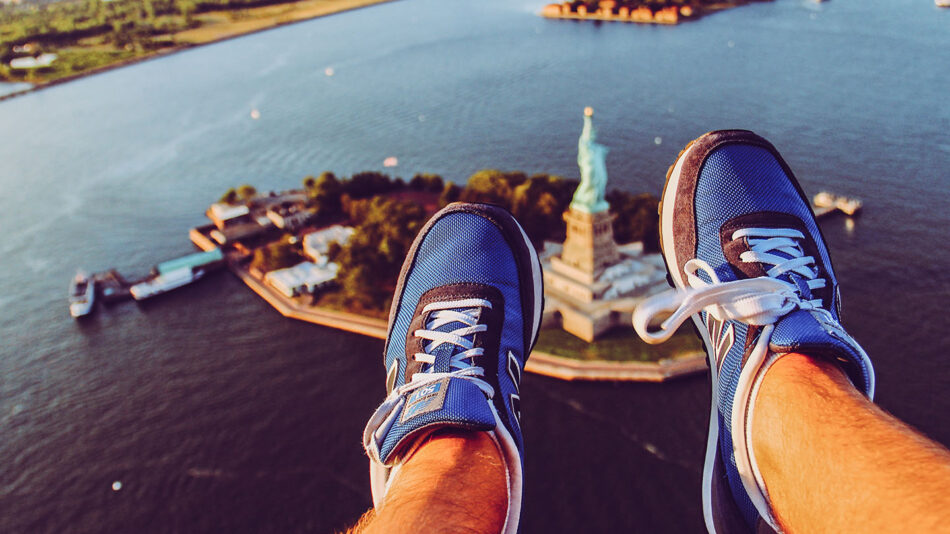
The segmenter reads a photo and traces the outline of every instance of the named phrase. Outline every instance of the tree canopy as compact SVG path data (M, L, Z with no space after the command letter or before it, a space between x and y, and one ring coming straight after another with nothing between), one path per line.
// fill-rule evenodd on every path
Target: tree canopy
M299 243L291 236L285 234L279 241L267 244L255 250L250 265L250 267L264 273L280 269L294 266L305 259L301 254L301 248Z
M346 244L333 254L340 267L339 281L346 302L366 308L385 309L393 291L400 268L413 240L428 216L418 204L381 197L352 202L352 215L359 215L354 233Z
M380 310L388 306L403 261L416 235L430 215L417 199L405 200L390 194L406 186L399 180L373 170L340 179L330 171L303 179L308 204L325 224L348 221L356 230L346 245L333 245L328 255L340 265L339 283L343 302L355 309ZM506 208L518 219L534 245L540 249L545 241L562 241L566 238L563 214L569 206L579 181L548 174L537 174L527 177L524 173L486 169L474 173L463 188L436 175L416 174L407 186L409 190L433 194L439 192L439 207L457 200L492 203ZM649 194L635 194L614 190L605 195L616 217L613 224L615 239L619 244L642 240L646 251L659 251L657 197ZM264 272L290 266L302 260L299 244L285 238L255 251L251 264ZM252 186L244 185L226 192L221 201L235 203L253 197L257 192Z

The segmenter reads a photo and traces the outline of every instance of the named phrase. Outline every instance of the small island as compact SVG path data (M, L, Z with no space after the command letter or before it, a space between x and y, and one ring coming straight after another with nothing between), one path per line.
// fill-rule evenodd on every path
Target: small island
M665 262L659 251L658 197L607 189L606 146L599 144L591 107L586 107L578 147L579 181L552 175L484 169L471 175L463 188L434 174L417 174L408 182L372 170L341 179L331 172L304 177L302 189L262 194L248 184L229 190L205 212L213 224L191 229L192 242L206 251L218 250L231 271L285 316L385 339L388 313L403 262L417 233L436 211L454 201L489 203L506 208L517 218L538 254L543 278L545 300L539 339L525 370L564 379L660 381L705 369L706 357L696 336L684 332L660 349L646 346L633 331L630 317L641 300L668 288Z
M544 17L564 19L627 22L646 24L655 24L674 25L686 20L695 19L709 13L743 5L755 1L768 1L766 0L574 0L546 5L539 14Z
M222 249L227 267L284 316L380 338L386 335L386 319L401 264L417 232L432 214L454 200L500 204L514 213L539 251L566 238L564 215L580 182L551 175L487 169L474 173L463 188L434 174L417 174L408 182L372 170L341 179L331 172L303 178L302 188L264 194L248 184L229 190L206 211L211 223L190 230L191 241L204 250ZM696 356L701 349L695 334L685 333L659 351L642 343L630 329L616 329L592 343L579 339L551 324L544 328L527 370L565 379L642 380L660 381L672 376L705 369L705 358ZM613 231L619 242L639 242L645 250L658 251L657 197L647 194L633 194L616 190L605 195L614 212Z

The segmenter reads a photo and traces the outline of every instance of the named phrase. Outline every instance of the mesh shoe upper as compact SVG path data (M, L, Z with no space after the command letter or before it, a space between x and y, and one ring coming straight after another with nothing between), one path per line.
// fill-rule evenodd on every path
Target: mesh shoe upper
M364 433L364 445L373 462L371 471L382 474L382 481L373 480L374 501L378 503L385 491L390 469L398 468L401 455L425 431L445 426L491 432L505 460L509 482L509 508L505 532L516 530L520 510L523 439L520 424L520 374L536 337L540 321L542 293L539 262L532 245L513 217L501 208L485 205L456 203L436 214L418 235L403 266L390 315L384 360L387 371L387 398L371 418Z
M857 387L869 395L873 395L873 370L861 347L840 327L837 282L828 252L809 205L787 165L768 141L747 131L726 131L709 133L692 143L672 168L661 206L661 227L663 250L676 291L651 298L640 305L634 316L635 327L646 341L657 342L667 339L681 322L692 315L704 338L713 375L715 411L710 430L711 446L718 446L721 472L704 478L704 483L728 482L736 509L750 527L764 520L777 529L745 432L752 409L751 394L771 355L798 351L839 361ZM661 328L660 335L647 330L651 318L665 310L677 310ZM725 522L711 521L707 513L707 525L714 531ZM704 501L716 492L704 487Z

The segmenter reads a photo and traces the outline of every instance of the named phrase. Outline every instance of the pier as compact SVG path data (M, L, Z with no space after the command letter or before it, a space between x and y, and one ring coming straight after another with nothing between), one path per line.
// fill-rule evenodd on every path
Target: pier
M134 285L146 280L146 278L130 281L126 279L113 268L107 271L93 274L91 278L96 284L97 297L105 304L111 304L133 298L129 289Z
M88 278L94 286L91 308L86 310L82 315L87 315L93 312L96 301L108 305L127 300L144 300L182 286L202 278L205 274L222 268L225 262L219 250L212 255L206 252L188 255L161 263L155 266L149 275L131 280L124 277L114 268L93 274Z
M812 202L812 208L816 218L821 218L832 214L838 212L844 213L850 217L859 214L863 206L863 202L858 199L835 195L825 191L822 191L815 195Z

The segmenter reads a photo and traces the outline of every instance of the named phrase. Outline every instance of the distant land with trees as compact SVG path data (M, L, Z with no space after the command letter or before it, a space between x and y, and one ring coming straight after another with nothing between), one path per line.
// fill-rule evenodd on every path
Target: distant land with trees
M41 84L68 79L164 53L320 16L391 0L62 0L56 1L12 0L0 4L0 81ZM56 54L53 63L25 68L13 68L11 61L26 58L40 58L45 54Z
M486 169L472 174L463 187L432 174L417 174L408 182L379 172L371 171L358 173L348 178L340 178L331 172L305 177L303 181L307 209L312 211L314 225L347 224L356 230L345 245L332 245L328 253L329 259L340 265L336 289L322 293L314 304L376 316L384 316L388 309L401 265L417 233L435 211L454 201L487 202L502 206L511 211L522 225L535 247L541 249L545 241L563 242L566 230L562 215L568 208L579 181L548 174L527 175L523 172ZM614 214L614 235L618 243L642 241L646 251L659 251L657 197L649 194L635 194L613 189L606 197ZM287 233L255 249L250 267L263 272L291 266L303 260L300 240ZM233 204L245 202L257 193L252 186L244 185L224 193L220 201Z
M677 24L684 20L694 19L709 13L743 5L752 2L769 0L568 0L562 2L549 4L543 7L540 14L544 17L583 20L629 22L651 24Z

